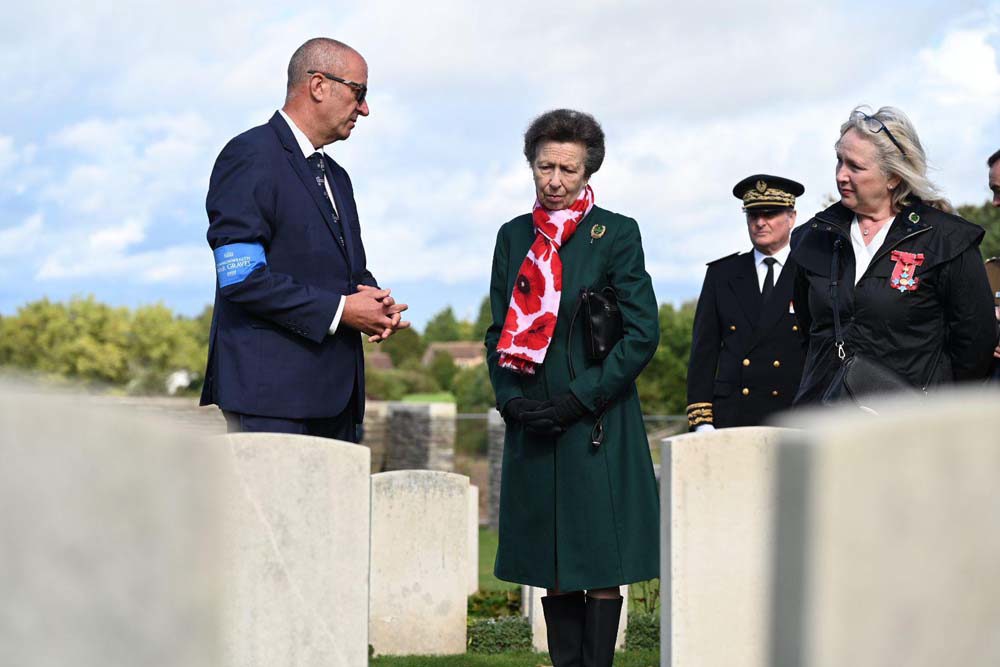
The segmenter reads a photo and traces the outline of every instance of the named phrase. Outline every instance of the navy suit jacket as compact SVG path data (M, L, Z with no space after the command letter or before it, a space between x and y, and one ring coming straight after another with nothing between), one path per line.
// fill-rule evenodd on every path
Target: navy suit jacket
M360 424L364 408L364 375L361 333L341 323L333 336L327 333L342 297L356 291L356 284L377 285L367 267L352 186L346 171L327 156L327 174L343 230L346 248L336 241L330 210L286 121L276 112L266 125L255 127L229 141L217 158L210 181L206 204L209 221L207 239L214 252L225 247L252 247L265 258L243 280L222 286L217 282L208 361L201 405L214 403L224 410L263 416L287 418L319 418L340 415L356 391L355 419Z

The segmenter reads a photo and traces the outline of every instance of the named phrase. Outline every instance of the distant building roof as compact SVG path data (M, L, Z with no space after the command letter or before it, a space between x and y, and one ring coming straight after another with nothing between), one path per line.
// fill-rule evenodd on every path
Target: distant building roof
M379 350L373 350L366 355L365 362L367 368L378 370L389 370L393 368L392 358L386 352Z
M442 352L449 354L457 366L464 368L472 367L485 362L485 349L483 343L478 341L454 341L450 342L434 342L429 344L420 362L425 365L429 365L437 353Z

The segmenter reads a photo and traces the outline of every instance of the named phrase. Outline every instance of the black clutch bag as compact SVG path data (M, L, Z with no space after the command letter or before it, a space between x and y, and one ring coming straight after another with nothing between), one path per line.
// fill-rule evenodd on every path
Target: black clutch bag
M582 289L580 297L580 306L583 311L584 339L586 357L592 361L600 361L606 358L612 348L623 337L623 323L615 290L609 286L598 290Z

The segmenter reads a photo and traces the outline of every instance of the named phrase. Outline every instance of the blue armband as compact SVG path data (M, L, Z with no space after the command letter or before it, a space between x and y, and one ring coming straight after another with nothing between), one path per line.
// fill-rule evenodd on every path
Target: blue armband
M215 249L214 254L219 285L223 287L242 282L257 268L267 264L263 246L258 243L233 243Z

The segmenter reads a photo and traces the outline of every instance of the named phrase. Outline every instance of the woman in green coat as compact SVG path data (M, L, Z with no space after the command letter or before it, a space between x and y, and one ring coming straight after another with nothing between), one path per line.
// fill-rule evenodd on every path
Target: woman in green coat
M532 211L501 226L495 247L490 294L493 321L486 335L487 360L498 407L507 424L502 469L498 550L494 573L500 579L549 589L542 601L554 667L611 665L622 603L619 586L659 576L659 516L658 495L635 380L655 352L659 337L658 311L635 220L595 206L589 181L604 159L604 134L592 115L558 109L539 116L526 131L524 151L534 177L537 199ZM582 289L599 290L610 285L616 292L624 333L601 361L587 360L582 312L573 326Z

